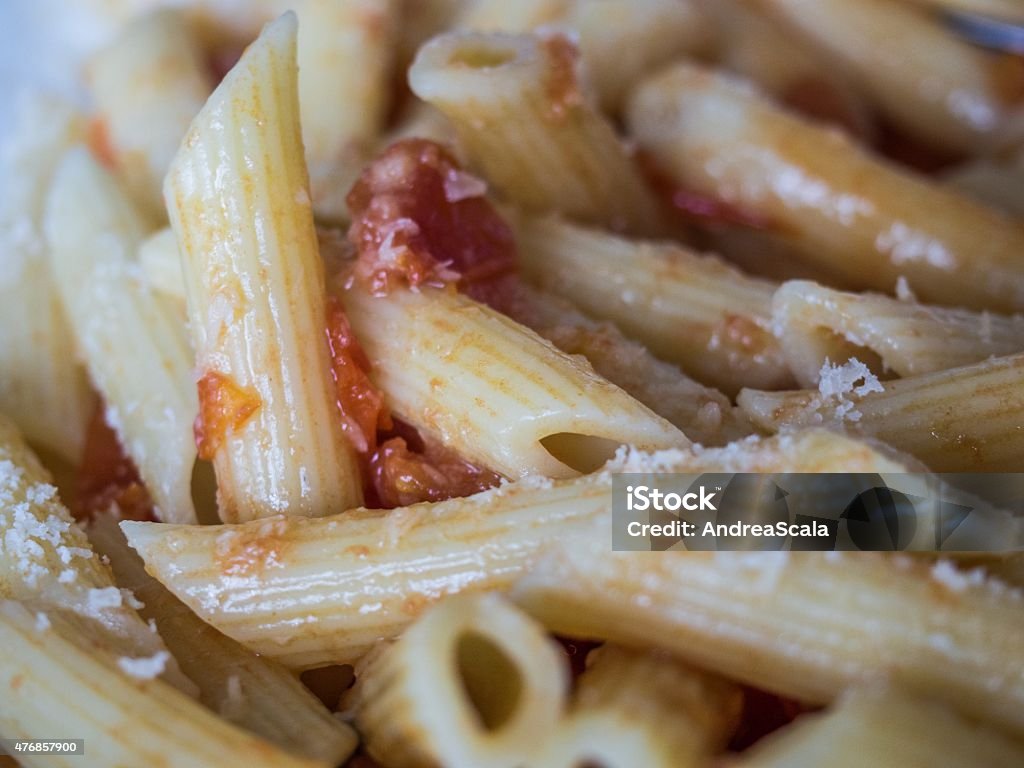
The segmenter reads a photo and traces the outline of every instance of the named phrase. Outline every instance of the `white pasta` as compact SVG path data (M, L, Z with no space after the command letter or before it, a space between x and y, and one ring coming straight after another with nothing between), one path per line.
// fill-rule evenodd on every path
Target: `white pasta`
M200 46L181 13L171 9L159 9L134 19L122 28L116 39L94 57L89 66L89 81L96 105L97 130L101 131L115 169L142 212L157 222L165 217L161 190L162 179L191 121L199 111L212 88Z
M192 377L193 358L179 317L144 285L135 255L144 233L144 221L110 175L82 147L68 152L56 174L47 209L46 226L52 270L78 349L106 403L106 417L139 470L162 519L173 522L195 522L195 514L190 489L196 450L192 428L198 409Z
M621 444L631 444L645 450L681 446L688 442L681 432L595 373L586 362L567 356L532 332L487 307L461 295L437 289L395 292L385 297L372 297L357 285L340 293L355 334L370 358L374 376L394 414L436 437L463 455L513 479L531 474L566 477L601 466Z
M1024 317L929 306L875 294L843 293L806 281L793 281L780 286L773 300L774 324L790 367L802 386L817 386L820 371L826 359L839 362L866 353L879 360L878 372L889 371L904 377L931 373L983 361L988 358L1024 350Z
M0 411L14 420L32 443L45 448L70 463L77 463L83 449L85 429L94 404L87 377L74 352L73 342L51 273L43 224L45 196L53 173L64 151L84 135L83 120L68 104L37 94L26 97L19 105L0 166L0 171L7 182L0 200L0 388Z
M231 522L279 514L322 515L359 504L362 493L354 453L343 434L331 384L327 343L323 267L319 257L297 113L296 18L288 13L267 27L219 86L190 129L164 184L168 209L182 255L191 327L201 385L208 391L199 401L210 437L222 518Z
M589 104L578 69L578 50L565 36L453 33L437 37L421 49L410 71L409 82L416 95L440 109L455 125L459 140L471 160L507 199L533 211L559 211L573 218L645 235L664 230L659 205L608 121Z

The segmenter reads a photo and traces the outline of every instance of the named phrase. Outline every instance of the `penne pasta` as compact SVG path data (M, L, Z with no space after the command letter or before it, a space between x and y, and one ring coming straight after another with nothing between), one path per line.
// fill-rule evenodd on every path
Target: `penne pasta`
M621 108L626 92L644 75L681 56L708 54L715 34L703 6L689 0L602 0L530 0L511 3L500 0L477 0L469 3L459 22L459 27L482 32L524 33L554 27L569 30L579 42L580 53L599 106L606 112L617 113Z
M398 36L399 0L301 0L297 8L299 19L298 46L298 87L302 136L309 173L313 207L318 216L331 220L343 220L348 217L344 198L358 174L369 148L381 132L389 105L388 99L395 44Z
M287 669L246 649L207 624L145 572L142 562L128 546L114 516L102 515L92 521L88 530L89 538L98 553L107 558L119 585L130 589L144 604L140 611L141 618L152 622L182 669L199 687L200 701L227 721L264 739L291 754L333 766L343 762L355 749L358 739L351 727L332 716L320 701Z
M698 666L763 689L810 702L830 702L849 687L883 677L1018 735L1024 734L1024 679L1021 675L1019 636L1024 622L1021 594L996 581L968 579L947 567L934 569L906 558L866 553L733 553L665 552L660 554L611 552L605 541L576 541L555 548L538 562L511 592L515 600L552 630L573 636L663 648Z
M754 82L781 102L811 117L842 127L855 136L871 139L875 132L875 121L869 104L847 73L830 66L827 57L811 43L791 34L762 8L744 0L720 0L707 6L719 25L720 65Z
M357 682L342 702L364 736L368 753L381 763L396 768L435 766L449 768L508 768L529 763L552 732L562 711L569 682L563 655L538 625L494 595L463 595L447 599L423 615L394 644L371 653L369 659L357 668Z
M42 95L29 95L18 105L0 168L6 183L0 202L0 391L0 412L13 419L31 443L52 452L70 464L76 464L81 456L87 423L95 403L87 377L75 354L67 321L51 273L43 224L45 196L56 165L66 149L84 137L84 121L70 105Z
M168 227L157 231L143 240L138 249L138 257L144 280L149 287L163 297L184 305L185 299L184 281L182 274L181 259L174 231Z
M175 526L128 522L121 524L130 545L140 554L149 572L205 621L256 652L297 669L356 661L379 640L397 637L424 609L449 593L506 589L554 540L571 540L596 531L606 546L611 507L611 472L906 472L908 465L846 436L822 430L809 431L767 439L753 437L720 449L694 447L652 455L631 452L602 472L564 481L527 479L463 499L419 504L393 511L351 511L328 518L278 518L231 526Z
M969 44L908 4L889 0L766 0L763 6L794 31L807 36L849 72L891 121L909 134L954 152L979 153L990 147L1020 103L1020 74L994 54Z
M839 133L806 122L775 107L742 82L682 63L650 80L635 92L629 113L629 126L640 145L681 188L724 202L757 217L852 287L891 291L901 275L923 302L997 311L1024 309L1024 229L1020 223L877 160Z
M422 48L409 72L409 82L414 93L439 109L454 123L460 142L470 159L508 200L531 211L559 211L571 218L640 234L658 234L663 228L660 206L608 121L590 106L580 79L578 50L563 34L543 36L470 33L440 35Z
M872 687L851 690L823 714L805 715L790 726L768 737L734 763L737 768L812 768L827 760L829 765L844 768L867 765L941 765L953 768L981 765L1010 768L1024 762L1024 750L1019 743L929 701L916 698L896 689Z
M600 467L624 443L648 450L685 445L688 441L682 433L615 386L598 376L588 364L565 354L502 314L459 294L430 288L375 297L358 286L339 292L355 334L371 362L374 380L385 394L388 406L399 418L434 436L462 455L510 478L536 474L563 478Z
M12 601L0 601L0 681L6 692L0 703L0 726L8 739L36 739L40 733L72 734L87 741L88 765L124 765L213 766L241 764L255 768L328 768L331 763L298 759L233 727L181 693L159 680L147 679L149 669L134 677L103 657L85 641L68 640L74 629L56 612L49 617L50 629L39 629L37 618L26 606ZM80 756L42 753L20 757L26 766L73 768L83 763Z
M838 361L852 358L877 360L875 372L890 371L901 377L910 377L977 363L990 357L1005 355L1024 350L1024 317L927 306L911 301L902 301L879 295L846 293L803 281L793 281L780 286L773 300L774 325L790 367L802 387L818 386L820 372L826 360Z
M144 658L167 653L164 644L137 615L131 606L136 601L133 596L118 589L109 569L93 551L85 534L75 523L59 499L49 475L25 444L13 425L0 416L0 600L32 601L37 607L35 619L40 626L46 625L50 611L62 611L68 614L65 622L74 626L68 637L84 637L113 655ZM182 674L173 658L167 658L162 668L164 680L187 693L194 692L194 686Z
M320 515L358 505L362 495L353 449L343 435L331 383L327 342L323 266L319 257L297 113L295 14L286 14L269 25L222 82L191 127L164 183L168 208L182 257L191 329L200 376L200 457L212 458L217 474L221 519L237 522L275 514Z
M155 503L158 518L175 523L196 521L191 492L191 477L197 453L191 426L199 410L192 380L193 359L182 324L171 308L144 286L135 255L144 233L144 221L114 181L82 147L68 152L56 175L47 205L46 226L53 275L78 348L106 404L106 419L133 460Z
M599 375L617 386L678 428L693 442L709 446L719 446L753 433L752 426L727 397L717 390L701 385L684 374L675 366L655 358L646 347L623 336L616 326L591 319L560 298L522 285L512 318L526 325L569 355L582 355Z
M448 593L506 589L547 544L560 537L573 537L606 521L611 507L611 477L603 474L559 482L530 479L462 499L420 504L388 512L356 510L328 518L275 518L234 526L175 526L122 523L130 545L140 554L150 572L205 621L262 655L298 669L354 662L379 640L396 637L424 610Z
M1024 437L1019 426L1024 415L1024 396L1019 383L1024 356L1019 354L949 370L880 383L855 359L833 369L828 387L794 392L772 393L747 390L741 392L737 402L758 428L775 431L825 424L840 425L853 433L873 437L917 458L935 472L1015 472L1018 468Z
M526 277L545 290L568 299L595 318L612 322L664 360L675 363L693 377L733 395L744 385L764 389L785 388L793 381L771 329L771 297L775 286L767 281L750 278L712 256L701 256L673 244L635 241L549 219L521 218L516 226L521 268Z
M698 671L662 653L632 650L607 644L589 653L586 670L578 680L574 704L570 717L563 722L535 765L553 768L589 762L610 768L635 765L656 766L680 766L699 765L723 748L739 721L742 697L738 687L715 676Z
M163 8L148 12L125 25L115 39L92 59L88 70L89 80L96 107L94 127L100 150L145 215L155 222L165 218L161 187L162 179L191 121L202 107L212 88L201 47L180 11Z

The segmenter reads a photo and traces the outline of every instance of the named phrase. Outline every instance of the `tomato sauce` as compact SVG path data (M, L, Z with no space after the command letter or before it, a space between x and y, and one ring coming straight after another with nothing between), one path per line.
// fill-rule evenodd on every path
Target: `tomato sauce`
M142 482L135 465L125 452L115 432L106 422L104 405L100 403L95 410L88 426L82 457L77 476L76 499L71 511L77 520L83 521L105 512L116 504L120 519L147 521L155 521L152 500Z
M395 288L455 285L461 291L500 310L505 294L511 292L516 260L514 233L485 197L486 188L482 181L463 171L448 150L433 141L410 139L393 143L361 176L346 199L354 222L348 234L359 255L355 274L375 295L385 295Z
M327 307L327 335L331 361L331 371L334 382L338 408L342 418L342 428L359 454L367 454L375 450L377 445L377 431L390 429L392 425L390 414L385 406L383 394L369 379L370 364L365 353L355 338L340 301L334 297L329 297Z
M425 286L456 289L502 312L517 299L516 243L511 229L485 197L486 185L463 170L449 151L437 143L417 138L392 143L363 173L346 198L353 221L348 236L358 255L354 272L355 290L367 290L381 297L395 290L416 290ZM500 483L500 476L467 460L444 446L424 439L412 427L390 419L382 393L371 384L369 362L356 342L339 303L332 298L328 303L328 334L339 406L347 433L364 460L367 502L385 508L470 495Z
M211 370L206 372L198 381L199 409L193 428L199 459L212 460L229 432L240 429L262 405L262 398L253 388L240 386L230 375Z

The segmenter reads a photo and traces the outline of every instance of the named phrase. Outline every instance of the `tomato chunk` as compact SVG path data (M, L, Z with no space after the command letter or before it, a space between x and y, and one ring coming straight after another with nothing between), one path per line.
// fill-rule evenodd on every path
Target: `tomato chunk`
M199 459L212 460L229 432L240 429L262 405L262 398L253 388L240 386L231 376L211 369L198 380L199 410L193 428Z
M365 353L355 338L340 301L333 296L328 298L327 311L327 335L332 364L331 371L334 381L338 407L341 415L343 429L358 453L365 454L373 451L377 445L377 430L391 428L390 414L385 406L383 394L369 379L370 364Z
M469 296L493 305L501 303L501 290L496 290L515 270L516 259L515 240L510 228L485 197L486 184L462 170L450 152L436 142L412 138L394 143L376 160L366 168L346 199L354 222L348 234L359 255L355 274L378 296L400 287L455 285Z
M424 501L440 501L451 498L468 496L499 484L502 478L495 473L477 466L454 451L432 441L426 443L422 452L411 451L404 437L394 437L383 442L370 459L371 478L378 500L383 508L392 508Z

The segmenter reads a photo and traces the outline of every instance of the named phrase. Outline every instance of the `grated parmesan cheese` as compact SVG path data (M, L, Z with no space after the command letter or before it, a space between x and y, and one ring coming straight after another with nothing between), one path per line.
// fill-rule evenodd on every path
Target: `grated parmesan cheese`
M37 612L35 618L35 629L39 632L43 632L47 630L51 627L51 623L47 615L42 612Z
M483 180L469 173L451 167L447 172L444 179L444 190L446 201L450 203L455 203L467 199L486 196L487 186Z
M884 388L878 379L865 364L854 357L841 366L833 365L827 357L819 373L819 394L821 403L836 403L835 414L839 421L859 421L863 414L855 408L855 403L846 397L851 394L861 397L873 392L883 392ZM863 384L857 385L860 380Z
M110 608L117 608L122 606L123 599L121 590L113 586L111 587L89 589L87 593L87 609L89 613L97 613Z
M122 657L118 659L118 667L127 674L135 678L147 680L153 679L163 673L170 658L170 652L162 650L157 652L153 656L140 658Z

